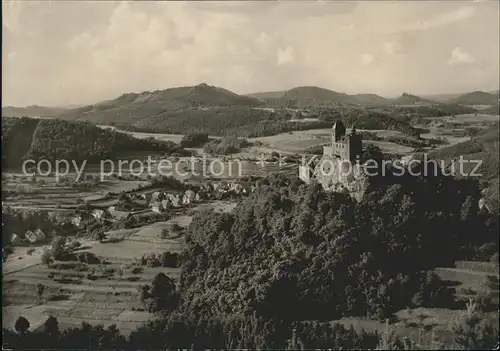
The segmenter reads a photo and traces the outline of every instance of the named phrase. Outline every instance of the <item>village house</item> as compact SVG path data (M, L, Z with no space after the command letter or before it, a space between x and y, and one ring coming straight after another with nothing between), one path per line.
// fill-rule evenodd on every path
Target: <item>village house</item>
M74 215L71 219L71 224L78 228L81 226L82 222L82 216L78 214L76 215Z
M22 239L18 236L16 235L18 234L13 233L11 236L11 237L10 241L12 245L18 245L22 244Z
M92 212L92 216L96 219L98 220L103 219L104 213L104 211L100 209L94 209Z
M164 211L166 211L170 208L171 204L169 199L167 199L169 198L165 199L161 201L161 205Z
M37 229L35 232L35 237L36 235L37 242L45 241L46 240L46 236L44 232L40 229Z
M171 201L172 207L176 207L176 208L181 206L181 198L176 193L175 195L169 194L168 196L170 203Z
M186 204L184 205L190 204L194 201L195 197L195 195L194 191L190 190L186 190L186 191L183 196L182 200L182 204Z
M26 241L27 239L29 243L33 244L45 241L46 239L45 234L39 229L38 229L34 232L30 230L26 231L25 235Z
M152 193L150 201L150 204L153 203L160 201L163 199L163 193L159 192L160 191L156 191Z
M161 213L163 212L163 208L161 204L162 203L158 201L156 202L151 203L151 208L153 212L157 213Z

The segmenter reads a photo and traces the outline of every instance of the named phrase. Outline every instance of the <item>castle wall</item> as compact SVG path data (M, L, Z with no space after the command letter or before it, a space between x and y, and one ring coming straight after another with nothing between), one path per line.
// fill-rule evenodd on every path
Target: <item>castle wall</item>
M299 178L307 184L309 184L311 183L311 179L310 174L311 176L311 170L310 166L306 165L300 165L299 168Z
M323 155L329 156L333 156L333 148L330 146L324 146L323 149Z
M340 160L332 157L324 156L318 163L314 169L313 176L322 186L326 191L347 192L358 201L361 201L368 186L368 179L362 166L356 164L352 164L347 160Z

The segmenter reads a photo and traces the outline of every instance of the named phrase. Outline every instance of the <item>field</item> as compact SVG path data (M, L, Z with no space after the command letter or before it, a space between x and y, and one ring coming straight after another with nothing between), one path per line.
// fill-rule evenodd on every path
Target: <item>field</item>
M150 284L155 275L162 272L177 280L180 272L178 268L154 268L141 266L142 272L133 274L131 268L136 265L136 259L145 254L169 252L182 252L183 236L167 239L160 239L161 229L170 228L175 224L185 227L189 224L195 212L209 208L219 211L231 211L234 207L234 203L217 201L192 208L187 215L178 216L163 222L157 222L134 229L107 231L109 242L101 243L89 240L80 240L82 244L82 251L90 252L105 260L107 264L88 265L80 270L76 269L64 268L72 262L65 263L63 269L53 269L41 264L40 255L45 246L40 246L29 255L26 248L20 247L15 248L15 253L10 256L4 264L3 317L3 326L12 327L17 317L21 315L29 319L34 330L50 315L56 316L62 328L79 325L84 321L92 324L117 325L122 332L127 333L153 317L152 313L145 312L138 299L138 286L145 284ZM86 275L89 269L110 271L115 270L113 275L95 280L88 279ZM36 286L39 282L46 287L41 303L37 300ZM62 274L67 281L59 282L49 278L49 273ZM123 274L118 274L121 269Z
M4 205L12 206L15 208L25 208L54 209L54 206L59 205L61 209L74 209L77 203L78 198L88 202L103 200L108 192L118 193L124 191L130 191L147 184L146 180L133 180L123 181L115 179L111 179L103 181L95 180L90 187L83 187L77 184L74 186L70 184L66 184L61 181L58 182L54 176L38 176L35 181L21 173L3 173L5 178L2 182L3 190L15 192L15 194L4 198ZM85 173L99 179L99 175L92 173ZM74 177L75 173L68 175Z

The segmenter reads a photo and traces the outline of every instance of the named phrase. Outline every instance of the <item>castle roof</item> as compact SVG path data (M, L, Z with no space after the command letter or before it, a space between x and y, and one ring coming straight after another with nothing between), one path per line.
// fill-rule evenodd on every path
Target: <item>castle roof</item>
M343 121L338 120L336 121L335 122L332 128L332 129L340 131L340 130L344 130L344 132L346 128L345 127L343 123L341 122Z

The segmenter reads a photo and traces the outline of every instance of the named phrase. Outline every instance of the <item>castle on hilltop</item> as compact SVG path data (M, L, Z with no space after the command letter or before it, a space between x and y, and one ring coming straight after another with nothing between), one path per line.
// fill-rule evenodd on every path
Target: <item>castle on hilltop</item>
M363 171L363 166L359 164L360 158L362 154L362 139L361 135L357 134L355 126L352 127L350 133L347 133L346 128L341 121L336 121L332 127L331 144L323 147L323 154L321 158L315 162L304 162L299 168L299 175L300 179L309 184L315 181L319 182L325 190L349 193L359 201L362 197L367 187L367 178Z
M362 153L362 140L361 135L357 134L355 126L352 127L350 133L346 135L346 129L344 125L341 121L336 121L332 127L331 146L324 146L323 151L324 156L334 157L341 160L348 160L353 163L358 160Z

